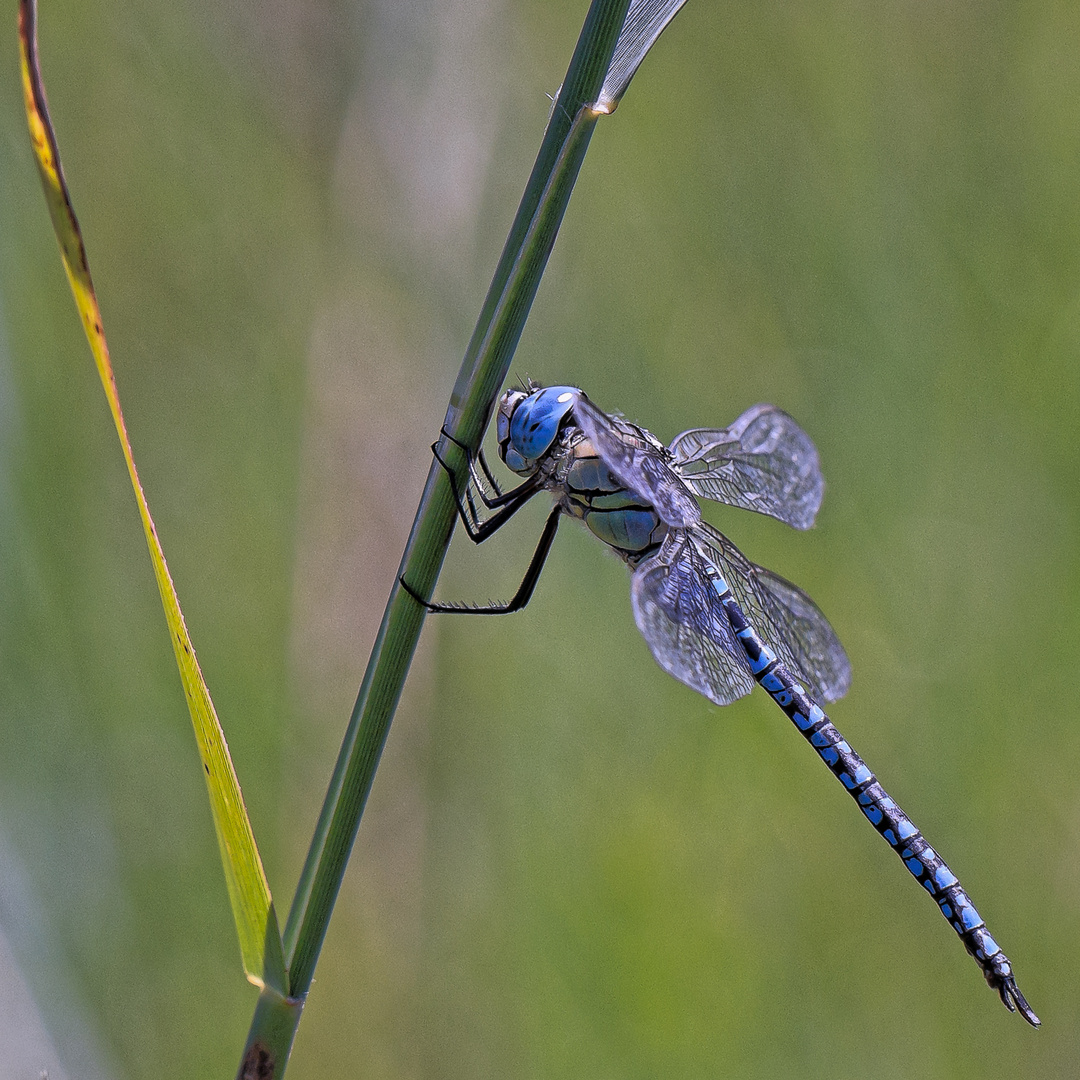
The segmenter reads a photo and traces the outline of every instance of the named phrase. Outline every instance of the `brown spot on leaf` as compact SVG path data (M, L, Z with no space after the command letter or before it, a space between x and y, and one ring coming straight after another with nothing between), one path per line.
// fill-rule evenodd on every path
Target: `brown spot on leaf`
M259 1041L248 1048L238 1073L237 1080L270 1080L274 1075L274 1060L270 1053Z

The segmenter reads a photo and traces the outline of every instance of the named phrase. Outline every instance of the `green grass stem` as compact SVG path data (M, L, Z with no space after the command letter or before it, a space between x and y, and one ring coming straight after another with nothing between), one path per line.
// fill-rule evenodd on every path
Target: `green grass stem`
M446 429L467 446L478 446L507 373L554 241L596 121L602 113L588 107L599 96L626 14L629 0L593 0L524 193L456 381L446 416ZM425 610L396 583L392 589L332 777L283 936L290 981L290 1000L266 990L259 998L238 1076L279 1077L282 1073L376 769L423 624ZM421 595L431 595L454 528L456 511L450 484L444 470L433 461L400 566L400 572Z

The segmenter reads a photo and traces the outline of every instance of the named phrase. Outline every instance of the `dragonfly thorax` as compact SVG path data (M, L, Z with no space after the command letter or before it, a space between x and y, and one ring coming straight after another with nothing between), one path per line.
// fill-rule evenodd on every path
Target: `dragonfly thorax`
M627 490L598 454L592 443L575 428L570 447L549 485L567 514L584 522L591 532L611 548L632 566L657 548L669 531L652 506L644 499Z

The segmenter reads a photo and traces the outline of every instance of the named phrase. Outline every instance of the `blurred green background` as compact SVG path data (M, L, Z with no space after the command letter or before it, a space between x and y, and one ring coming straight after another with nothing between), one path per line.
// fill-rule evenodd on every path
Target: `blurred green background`
M321 958L288 1075L299 1078L1074 1077L1080 1067L1080 735L1072 683L1080 639L1080 62L1080 6L1063 3L689 3L646 62L614 118L600 123L515 363L515 374L574 384L667 439L687 426L724 425L756 400L777 402L815 437L830 487L816 530L804 535L736 510L709 514L751 557L803 585L828 613L854 662L854 687L830 715L962 878L1045 1023L1038 1034L1004 1011L940 916L773 705L760 693L721 711L659 672L632 623L625 569L583 530L565 527L529 611L507 620L429 619ZM90 255L135 453L207 679L222 717L282 916L288 903L416 503L448 394L586 9L584 0L269 1L177 6L160 0L42 0L41 49L49 100ZM51 1042L51 1077L231 1077L256 997L243 979L195 746L123 462L62 272L28 147L17 76L12 5L0 88L0 932ZM456 541L439 595L480 600L513 592L546 512L539 505L481 550Z

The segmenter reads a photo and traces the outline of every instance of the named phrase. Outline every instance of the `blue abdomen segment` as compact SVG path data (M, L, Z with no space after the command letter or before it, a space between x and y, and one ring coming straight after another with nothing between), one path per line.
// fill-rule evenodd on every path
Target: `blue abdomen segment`
M732 627L750 663L755 679L773 698L847 790L872 825L900 857L909 871L930 895L980 967L989 985L994 988L1010 1011L1017 1009L1034 1026L1040 1023L1015 984L1011 963L986 929L984 921L946 863L929 844L827 717L749 624L723 579L716 575L713 580Z

